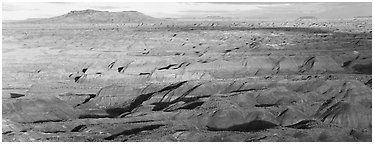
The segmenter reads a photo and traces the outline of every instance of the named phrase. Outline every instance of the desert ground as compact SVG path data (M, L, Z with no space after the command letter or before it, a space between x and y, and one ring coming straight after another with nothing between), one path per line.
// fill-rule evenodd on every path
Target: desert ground
M372 141L372 27L371 18L361 17L346 19L321 19L310 17L303 17L292 19L228 19L217 17L194 19L159 19L150 17L135 11L113 13L93 10L71 11L59 17L13 22L3 22L2 37L2 141L32 142L37 141L83 142L88 141L113 142L129 141L154 142L166 141L171 142L217 142L222 141L257 142L344 141L342 142Z

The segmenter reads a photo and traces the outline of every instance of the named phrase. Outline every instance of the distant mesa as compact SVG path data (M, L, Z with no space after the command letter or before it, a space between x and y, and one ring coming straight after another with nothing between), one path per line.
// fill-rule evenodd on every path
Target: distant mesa
M218 16L207 16L204 18L209 19L232 19L232 17L228 17Z
M91 9L86 9L88 10L75 11L71 11L65 15L69 15L84 14L91 14L99 12L108 12L106 11L99 11Z
M222 19L226 17L218 16L208 16L205 18L218 19Z
M356 16L353 18L358 19L371 19L373 17L371 16Z
M137 11L121 11L124 12L139 12Z
M312 16L301 16L303 17L299 17L298 20L316 20L319 18Z
M50 18L38 19L30 19L22 21L17 22L20 23L70 23L74 24L89 23L137 23L156 22L161 20L144 14L137 11L125 11L117 12L101 11L90 9L86 9L88 10L76 10L68 12L68 13L63 15Z

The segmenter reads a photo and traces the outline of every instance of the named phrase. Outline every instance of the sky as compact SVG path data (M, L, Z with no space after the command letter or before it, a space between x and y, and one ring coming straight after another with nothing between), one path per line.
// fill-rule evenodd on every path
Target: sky
M90 9L115 12L132 10L133 11L138 11L147 15L159 18L178 18L195 17L218 16L228 17L251 18L296 18L302 16L314 16L320 18L351 18L357 16L372 16L372 2L318 2L314 3L298 2L240 2L233 3L225 2L160 2L155 3L149 2L126 2L128 3L118 2L105 3L103 2L29 2L2 2L2 16L3 20L22 20L30 18L47 18L62 15L74 10L81 10Z

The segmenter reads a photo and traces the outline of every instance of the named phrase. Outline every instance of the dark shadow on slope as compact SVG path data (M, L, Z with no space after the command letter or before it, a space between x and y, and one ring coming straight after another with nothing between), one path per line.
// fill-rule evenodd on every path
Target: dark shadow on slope
M201 101L197 101L195 102L188 103L182 106L175 109L169 109L171 110L167 109L165 110L166 112L171 111L182 109L184 109L191 110L196 108L197 107L201 106L201 105L205 103Z
M300 72L298 73L303 73L308 71L312 69L316 60L315 61L315 56L310 56L312 57L308 57L301 66L300 66L298 71Z
M138 96L127 105L122 107L112 108L106 109L106 113L112 117L117 117L126 112L130 112L135 109L135 108L139 106L145 101L149 100L155 93L160 92L173 90L178 88L187 82L188 81L183 81L181 82L175 83L168 85L170 86L165 87L162 89L156 92L149 93L145 94L142 94Z
M106 109L106 113L107 113L112 117L117 117L126 112L130 112L134 109L140 105L145 101L151 98L154 93L148 93L150 94L146 94L140 95L130 103L127 107L121 108L112 108Z
M79 125L75 127L70 131L73 132L80 132L87 128L87 126L85 125Z
M189 109L190 110L202 105L203 104L205 103L201 101L196 101L198 102L193 102L189 103L182 107L178 108L179 109Z
M26 95L24 94L23 94L11 92L10 95L11 98L16 98L23 97Z
M262 130L264 130L278 126L278 125L275 124L267 121L259 120L253 120L255 121L251 121L251 122L238 125L235 125L228 128L223 129L208 127L208 130L213 131L232 131L249 132L254 132Z
M315 126L318 122L315 120L304 120L302 121L301 121L295 124L287 126L286 127L297 129L310 129L315 127Z
M158 91L158 92L162 92L168 90L173 90L181 86L187 82L188 81L181 81L183 82L174 83Z
M187 97L184 97L179 100L182 101L186 103L187 103L191 102L196 101L202 98L207 98L212 96L210 95L204 95L202 96Z
M112 117L116 117L122 114L123 113L127 112L126 109L122 108L110 108L106 110L106 114L107 113Z
M197 88L203 84L199 84L197 85L196 85L184 93L182 95L171 101L162 102L154 103L155 107L151 110L155 111L159 111L164 109L165 108L166 108L172 104L182 101L183 97L184 98ZM170 96L169 96L170 98L172 97ZM183 82L182 84L184 84Z
M82 103L78 104L75 106L73 107L77 107L84 104L88 102L92 99L96 97L96 94L87 94L89 97L85 99Z
M157 103L152 103L155 105L152 110L153 111L159 111L163 109L168 107L170 105L174 103L170 102L159 102Z
M372 65L371 63L369 64L357 64L352 67L356 72L356 73L360 74L364 74L371 75L372 73Z
M123 135L127 136L125 135L129 135L136 134L143 131L156 129L161 127L166 125L158 124L157 124L155 125L150 125L138 128L131 129L122 131L121 133L111 135L111 136L104 138L106 140L112 140L119 136Z
M77 118L81 119L94 118L113 118L113 117L109 115L105 115L93 114L83 114L85 115L81 115Z

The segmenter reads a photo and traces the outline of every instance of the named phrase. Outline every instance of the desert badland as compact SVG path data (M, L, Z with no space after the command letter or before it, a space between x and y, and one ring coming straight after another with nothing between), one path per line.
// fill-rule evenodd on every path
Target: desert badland
M57 17L13 22L3 22L2 32L2 73L2 133L3 141L128 141L167 141L171 142L234 141L248 142L265 141L269 142L286 141L372 141L372 71L372 28L371 17L358 17L347 19L321 19L310 16L301 17L296 19L229 19L221 17L208 17L204 19L162 19L151 17L136 11L111 12L90 10L73 11Z

